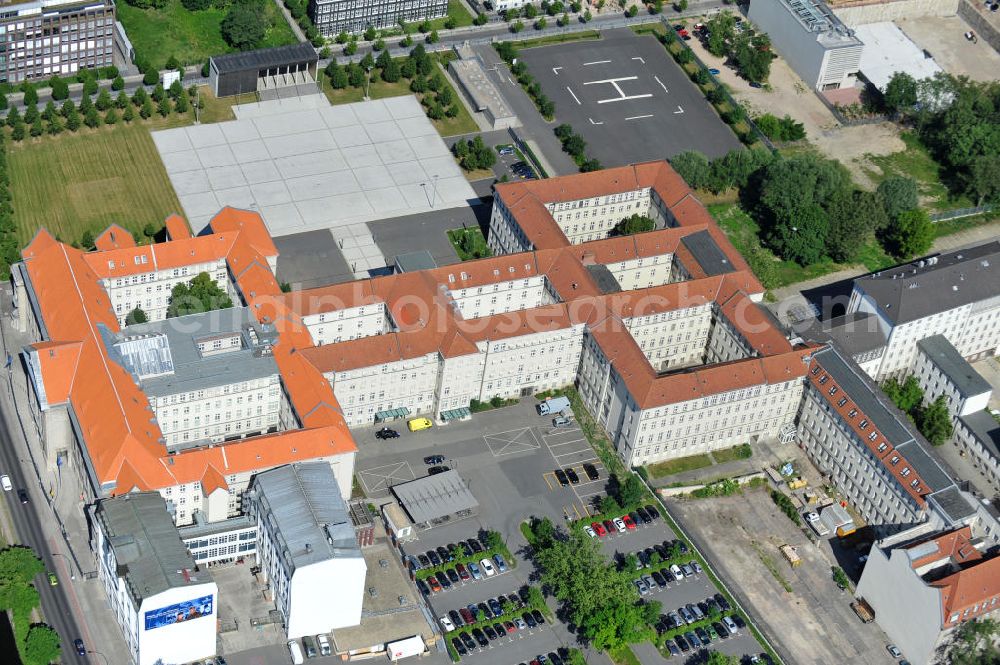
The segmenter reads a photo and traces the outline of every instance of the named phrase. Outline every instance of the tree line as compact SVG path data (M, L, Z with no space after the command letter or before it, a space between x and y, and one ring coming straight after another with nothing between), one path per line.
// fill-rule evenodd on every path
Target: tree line
M59 634L45 623L31 623L32 612L40 606L40 597L33 580L45 572L44 565L31 548L23 546L12 546L0 551L0 611L10 611L15 642L23 665L46 665L58 659L61 652Z
M601 163L595 158L588 157L586 150L587 145L583 137L576 133L573 129L571 125L564 123L554 128L554 133L561 143L563 151L570 155L578 167L581 172L588 172L600 170L602 167Z
M954 433L951 415L948 410L946 398L943 394L930 403L926 402L924 393L915 376L909 375L901 382L892 378L882 384L882 390L900 410L904 412L926 439L934 446L942 445L951 438Z

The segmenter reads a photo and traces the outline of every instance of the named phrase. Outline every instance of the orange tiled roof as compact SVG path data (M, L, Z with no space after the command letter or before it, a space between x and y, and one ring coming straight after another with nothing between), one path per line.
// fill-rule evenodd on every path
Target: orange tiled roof
M285 316L274 352L287 391L306 429L264 437L266 444L251 439L222 446L191 450L179 455L168 455L150 405L130 373L109 358L97 327L102 325L114 333L119 330L118 319L100 282L101 278L203 262L213 258L233 260L229 267L248 303L257 312L256 298L280 296L280 288L267 269L267 258L278 255L258 214L226 208L211 224L223 233L178 239L158 245L140 247L110 246L111 230L105 233L108 250L86 253L58 242L46 231L40 231L21 254L39 306L44 334L51 341L36 345L49 400L68 399L84 436L87 451L98 482L114 493L161 488L211 477L210 466L218 470L263 468L314 456L348 453L356 450L328 382L294 350L311 343L303 324ZM177 457L183 457L186 471L178 474Z
M166 218L165 223L168 239L175 240L191 237L191 231L185 219L179 215L175 214L171 214Z
M136 244L132 234L117 224L112 224L94 240L96 250L106 251L115 249L135 247Z

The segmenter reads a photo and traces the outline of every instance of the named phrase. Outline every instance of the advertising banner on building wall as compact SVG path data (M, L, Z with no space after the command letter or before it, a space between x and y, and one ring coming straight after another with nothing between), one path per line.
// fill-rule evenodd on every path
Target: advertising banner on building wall
M145 612L145 631L198 618L211 615L214 611L212 594L195 599L178 603L165 607Z

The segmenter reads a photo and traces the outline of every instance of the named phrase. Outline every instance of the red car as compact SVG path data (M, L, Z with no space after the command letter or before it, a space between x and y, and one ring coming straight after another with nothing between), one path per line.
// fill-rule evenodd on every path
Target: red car
M613 522L609 519L604 521L603 525L607 531L607 533L612 534L616 532L617 530Z
M603 537L607 535L607 531L602 524L598 522L591 523L592 528L599 537Z
M430 587L433 592L439 592L443 589L435 576L429 576L426 581Z
M634 522L629 515L625 514L627 515L622 516L622 520L625 524L627 529L633 530L637 527Z
M462 581L468 581L471 577L465 566L460 563L456 565L456 569Z

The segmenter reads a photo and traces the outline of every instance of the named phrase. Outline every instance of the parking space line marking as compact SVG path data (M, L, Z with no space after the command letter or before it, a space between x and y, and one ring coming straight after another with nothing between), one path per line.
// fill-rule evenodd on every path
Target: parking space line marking
M637 120L654 117L654 115L652 114L645 114L647 115L634 116L625 118L626 121Z
M683 114L684 112L683 108L679 105L677 106L678 110L673 112L675 113L673 114Z
M564 67L560 66L557 66L559 67L553 67L552 70L554 74L554 75L558 76L558 72Z
M634 60L637 60L643 64L645 64L645 62L643 58L641 57L633 57L630 59Z
M550 475L553 479L556 475L552 472L546 472L542 474L550 491L552 491L557 488L553 486L550 481Z
M610 60L602 60L600 61L595 61L583 63L583 66L588 66L600 64L605 64L613 62Z
M546 442L549 447L552 448L560 446L569 445L574 443L578 443L586 439L581 438L579 439L575 439L568 441L556 443L549 443L547 440Z
M658 76L654 75L654 80L663 88L664 92L668 93L669 95L669 92L666 86L658 77Z
M583 105L569 86L565 86L567 90L576 102L579 105Z

